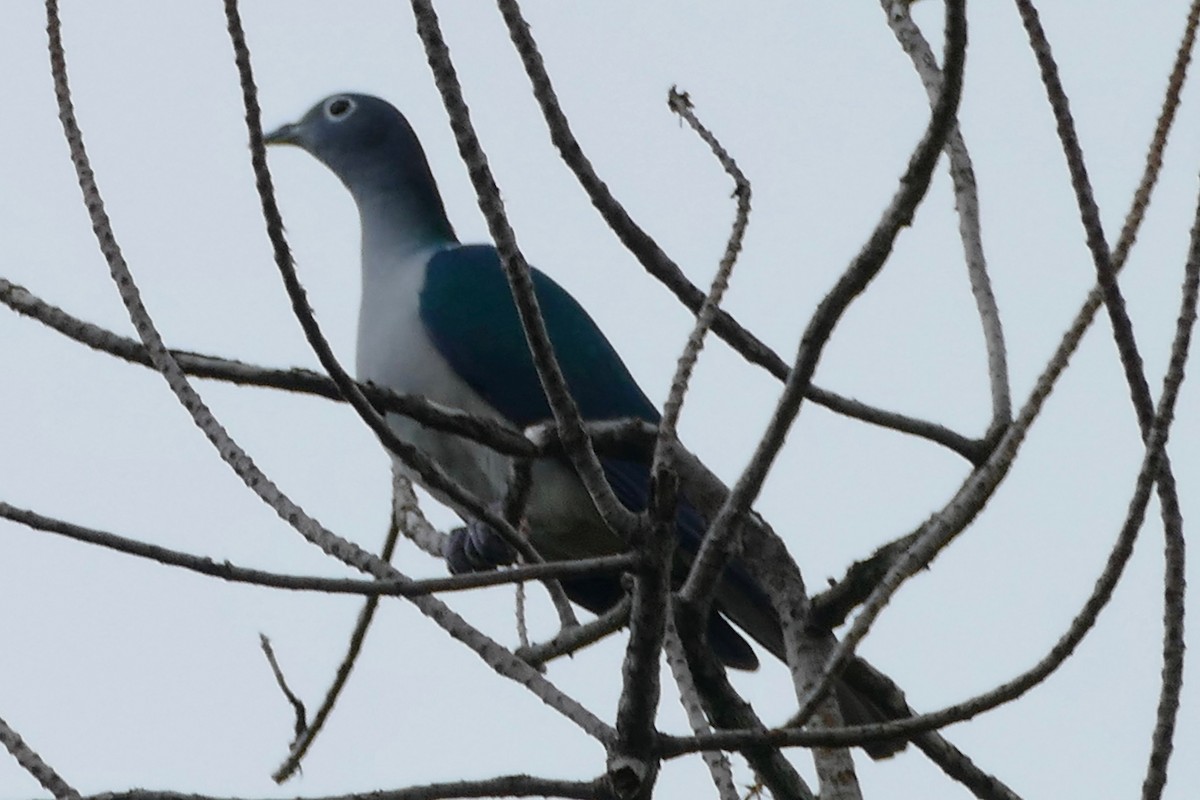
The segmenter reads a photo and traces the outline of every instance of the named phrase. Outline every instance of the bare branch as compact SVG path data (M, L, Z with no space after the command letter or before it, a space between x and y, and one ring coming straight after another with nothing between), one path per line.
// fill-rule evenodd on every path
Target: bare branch
M832 630L843 624L853 609L866 600L893 564L916 541L917 531L881 545L869 558L852 563L842 578L828 589L812 598L808 623L821 630Z
M1143 439L1147 442L1151 457L1157 453L1157 486L1168 544L1163 682L1144 792L1147 797L1159 797L1165 784L1167 764L1173 747L1172 739L1178 708L1182 677L1182 635L1183 611L1182 592L1176 597L1170 572L1183 570L1182 515L1165 441L1171 419L1171 407L1164 404L1156 414L1144 367L1122 293L1117 282L1117 271L1108 248L1069 105L1049 43L1031 0L1016 0L1052 107L1092 257ZM1172 351L1173 366L1178 358L1178 380L1182 382L1182 369L1195 308L1189 308L1189 286L1193 292L1198 242L1193 238L1177 338ZM1162 425L1160 454L1151 446L1153 427ZM1200 231L1200 203L1193 235ZM1163 401L1167 400L1168 390L1164 387ZM1182 578L1176 584L1182 589Z
M879 726L865 726L857 731L874 736L883 731L929 730L967 718L1014 699L1042 681L1068 657L1090 629L1110 598L1132 551L1133 544L1142 523L1151 488L1161 469L1174 406L1182 380L1200 283L1200 207L1199 203L1175 341L1172 347L1172 360L1147 444L1144 460L1125 522L1102 573L1092 593L1065 633L1044 658L1031 669L991 691L941 711ZM875 600L881 590L887 590L898 571L904 572L906 563L928 543L939 523L950 524L935 517L913 546L887 575L830 659L830 665L838 663L842 651L848 651L865 617L877 611ZM1160 704L1160 728L1173 725L1177 701L1178 682L1174 678L1164 682L1164 696ZM1174 671L1183 648L1171 641L1163 647L1169 651L1167 670ZM1181 617L1176 617L1180 626L1169 625L1168 640L1181 631ZM1161 735L1156 733L1156 741L1165 740L1169 749L1170 730ZM998 454L1007 449L1010 439L1006 435ZM757 732L747 732L752 741L762 741ZM1156 747L1156 761L1166 762ZM705 746L720 746L706 741ZM1026 414L1024 408L1017 424Z
M298 707L296 737L289 747L289 754L281 766L272 774L272 779L280 785L291 777L298 769L301 762L325 724L344 688L355 665L378 606L379 596L367 597L359 613L346 652L336 671L335 676L310 724L301 724L303 719L303 706ZM380 555L381 560L390 563L404 522L404 509L397 504L393 509L392 519ZM276 670L276 676L282 685L282 678L270 652L267 652Z
M803 393L839 318L882 267L901 228L909 223L917 205L923 199L945 140L952 129L961 92L966 42L965 0L950 0L946 5L946 33L945 74L943 90L931 114L929 126L913 154L898 191L864 247L814 313L802 336L795 363L771 420L753 456L711 526L682 591L690 602L707 602L750 507L754 501L803 401Z
M679 698L694 734L708 734L712 730L705 715L702 702L688 667L684 650L672 621L667 618L664 646L667 661L679 691ZM729 758L719 750L701 751L701 756L708 768L720 800L741 800L734 782Z
M735 185L734 193L737 203L735 218L725 250L710 288L696 314L696 321L677 364L669 394L664 406L655 458L657 465L665 440L676 438L676 427L691 376L708 332L718 312L742 246L749 219L751 190L750 183L733 158L696 116L692 102L686 93L680 93L673 87L668 96L668 106L690 126L710 148Z
M552 141L612 231L649 272L675 294L686 307L698 314L704 302L704 295L658 245L629 215L597 174L571 131L569 123L559 104L540 53L516 0L498 0L498 5L531 82L532 91L544 114ZM750 362L764 367L782 380L789 370L783 360L722 310L715 312L714 329Z
M583 648L622 629L628 623L631 601L627 595L615 606L593 621L575 627L563 629L551 639L543 643L520 648L516 655L535 667L540 667L554 659L566 655L571 655ZM635 565L640 556L630 555L609 558L628 558L630 567Z
M1038 379L1015 422L1005 433L1001 457L975 463L980 468L981 486L991 483L992 489L983 489L977 497L981 506L999 484L1016 454L1028 428L1037 417L1043 405L1060 378L1103 301L1101 290L1098 286L1091 290ZM1163 153L1174 122L1195 39L1197 3L1192 4L1186 28L1171 71L1161 109L1147 154L1143 173L1112 255L1114 270L1123 267L1140 228L1161 171ZM866 596L914 539L915 533L881 548L859 569L853 566L840 584L826 596L814 598L818 619L826 619L831 626L839 623L850 610ZM992 477L983 477L984 472L990 472Z
M802 575L780 540L769 534L749 541L742 554L742 561L749 567L770 600L780 624L784 659L792 679L796 699L800 702L821 677L827 655L833 644L833 635L809 628L807 623L809 604ZM847 748L814 748L812 754L820 785L819 794L822 799L861 800L861 792L850 753ZM819 706L809 725L814 728L836 728L844 725L841 708L831 692ZM904 742L869 743L866 749L873 758L886 757L903 748Z
M71 786L22 739L23 738L0 717L0 741L21 767L58 800L79 800L81 795Z
M629 636L622 665L622 691L618 702L616 726L617 737L608 755L609 774L619 795L627 797L650 797L660 764L651 754L656 735L655 721L661 695L660 664L671 592L671 566L676 544L675 518L678 499L676 477L669 469L654 472L647 520L638 528L634 550L643 556L643 565L633 576L629 617Z
M1153 402L1124 299L1116 280L1116 273L1103 229L1066 93L1062 85L1049 43L1042 28L1035 8L1030 0L1015 0L1030 40L1052 108L1084 228L1086 241L1092 256L1105 306L1108 311L1115 341L1143 436L1149 432L1153 416Z
M444 546L448 536L435 528L427 519L421 509L411 481L404 474L397 463L393 460L392 501L392 516L398 531L415 544L420 550L439 560L443 560Z
M615 800L603 778L587 781L571 781L516 774L481 780L434 783L397 789L371 791L369 795L359 794L336 795L310 798L310 800L382 800L438 800L445 798L528 797L558 797L576 800ZM89 795L78 800L252 800L249 798L225 797L176 792L137 789L126 791Z
M294 710L294 733L297 738L301 737L308 729L307 712L304 704L300 699L291 689L278 662L269 639L265 634L260 633L260 644L278 686Z
M64 536L68 538L232 582L288 590L371 596L392 596L414 598L435 593L460 591L548 578L574 577L608 571L623 571L637 566L640 558L633 553L514 567L502 570L420 580L398 577L365 580L289 575L235 566L227 561L217 562L210 558L186 553L49 517L0 501L0 516L35 529ZM400 575L392 569L391 576Z
M956 125L947 138L945 149L954 188L960 231L969 278L983 330L992 398L992 419L988 432L998 432L1012 420L1012 406L1005 341L999 312L988 275L986 258L983 250L978 192L976 178L970 155L960 127ZM942 91L942 75L930 46L918 27L911 18L909 5L888 0L880 0L890 27L920 76L932 104L936 102Z
M358 383L358 387L379 411L403 414L431 428L456 434L481 443L507 455L534 455L535 449L519 432L493 418L479 417L457 409L441 406L420 396L399 393L370 384ZM188 351L171 349L171 354L186 374L240 385L279 389L346 403L334 382L326 376L303 368L275 369ZM153 367L146 347L136 340L118 335L99 326L86 322L39 298L24 288L0 277L0 301L18 313L35 320L92 349L115 356L130 363Z
M1181 382L1191 333L1196 319L1196 303L1200 290L1200 211L1199 207L1183 306L1178 324L1172 363L1164 389L1127 517L1106 565L1091 594L1065 634L1036 666L997 688L940 711L875 725L847 727L835 730L803 730L793 727L768 731L752 729L685 738L660 737L663 758L671 758L686 750L714 749L735 750L766 744L809 747L825 745L853 744L933 730L974 716L1018 697L1043 680L1066 659L1086 634L1111 596L1132 551L1132 547L1146 509L1169 431L1171 418ZM797 724L799 714L789 724Z

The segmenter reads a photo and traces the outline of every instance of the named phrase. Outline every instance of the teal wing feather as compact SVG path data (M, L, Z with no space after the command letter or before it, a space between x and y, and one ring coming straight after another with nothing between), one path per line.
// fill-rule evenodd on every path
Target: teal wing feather
M476 245L450 248L431 257L420 301L420 317L432 341L457 374L493 407L519 427L550 419L551 412L538 377L498 255L492 246ZM657 423L659 416L602 332L582 307L563 289L541 271L532 271L533 284L555 352L569 388L585 419L594 420L634 417Z

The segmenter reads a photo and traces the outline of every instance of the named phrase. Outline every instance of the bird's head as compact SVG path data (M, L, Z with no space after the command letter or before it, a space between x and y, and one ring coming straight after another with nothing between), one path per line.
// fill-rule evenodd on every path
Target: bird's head
M332 170L353 191L384 176L407 172L414 167L424 168L425 158L419 142L405 117L388 102L373 96L349 93L339 93L325 98L312 107L299 121L283 125L265 136L264 140L267 145L285 144L298 146L311 154Z
M386 205L389 213L399 214L406 224L419 227L428 237L454 240L454 235L419 140L404 115L387 101L364 94L339 93L321 100L298 121L281 126L264 137L265 144L298 146L317 158L339 177L362 207Z

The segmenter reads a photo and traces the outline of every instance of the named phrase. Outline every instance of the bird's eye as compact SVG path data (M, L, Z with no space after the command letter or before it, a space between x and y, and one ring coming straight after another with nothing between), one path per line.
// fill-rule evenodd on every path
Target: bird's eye
M326 104L325 111L326 117L332 121L337 121L342 119L349 115L354 110L355 106L354 101L346 97L338 97L331 100Z

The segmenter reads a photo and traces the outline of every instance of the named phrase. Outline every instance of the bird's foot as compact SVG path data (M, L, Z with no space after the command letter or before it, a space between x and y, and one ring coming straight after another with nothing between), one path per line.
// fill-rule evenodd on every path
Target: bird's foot
M476 520L470 520L466 526L451 530L443 549L443 555L452 574L492 570L499 566L511 564L516 560L516 551L490 525Z

